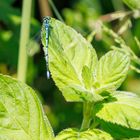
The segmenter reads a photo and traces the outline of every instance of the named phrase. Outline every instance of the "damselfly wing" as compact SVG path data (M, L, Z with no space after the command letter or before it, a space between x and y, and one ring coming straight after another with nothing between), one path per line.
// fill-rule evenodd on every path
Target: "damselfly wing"
M45 47L43 47L44 52L45 56L46 64L47 74L46 74L48 79L49 77L50 79L50 74L48 66L48 58L49 60L48 55L48 48L49 40L49 36L50 24L49 26L50 17L45 17L43 20L43 26L45 30L44 29L45 33L45 42L46 40L45 45ZM27 45L27 53L29 56L33 56L34 55L38 52L39 52L40 48L39 46L41 46L41 31L39 32L32 38L30 40Z
M33 56L40 51L41 39L41 34L40 36L41 32L40 30L39 32L34 35L29 41L26 46L27 46L27 53L29 56Z

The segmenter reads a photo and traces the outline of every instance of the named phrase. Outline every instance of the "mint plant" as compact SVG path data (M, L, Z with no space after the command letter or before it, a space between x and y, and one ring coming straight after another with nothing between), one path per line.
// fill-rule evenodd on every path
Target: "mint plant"
M57 20L50 18L49 23L49 39L46 45L46 32L44 22L42 28L42 43L44 47L44 51L46 51L46 46L48 45L48 52L44 53L48 55L48 62L49 70L54 81L64 97L69 102L81 102L83 105L83 121L80 128L67 128L55 136L52 128L48 120L43 111L42 106L35 93L30 87L7 76L0 75L0 140L121 140L130 138L131 139L135 138L139 139L140 133L140 99L136 94L124 91L119 91L117 90L125 79L128 73L130 65L130 55L118 50L111 50L99 59L98 58L95 50L91 44L72 28Z

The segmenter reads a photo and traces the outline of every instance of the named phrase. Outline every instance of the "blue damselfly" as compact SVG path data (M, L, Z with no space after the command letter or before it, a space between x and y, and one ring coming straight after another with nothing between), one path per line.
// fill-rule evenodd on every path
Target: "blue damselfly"
M49 26L50 18L51 17L44 17L43 20L43 24L45 31L45 39L46 43L45 41L45 47L43 47L44 49L46 63L47 71L47 78L50 78L50 74L48 66L49 57L48 56L48 51L49 39L50 25ZM42 30L42 32L43 32L43 31Z
M43 20L43 24L42 26L43 30L38 32L34 37L30 39L29 43L27 45L27 52L29 56L32 56L39 52L40 48L39 46L42 46L41 43L41 38L43 38L43 35L42 37L41 32L46 32L44 33L45 35L45 46L43 46L43 48L45 56L47 73L46 76L47 74L47 78L50 78L50 74L48 66L48 50L49 40L49 36L50 24L49 26L50 17L44 17Z

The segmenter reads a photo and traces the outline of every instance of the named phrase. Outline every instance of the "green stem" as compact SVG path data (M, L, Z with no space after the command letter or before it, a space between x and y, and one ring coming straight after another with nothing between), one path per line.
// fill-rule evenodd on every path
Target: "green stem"
M52 8L56 16L60 21L64 22L63 18L62 17L54 4L52 0L48 0L48 1Z
M31 10L32 0L23 0L22 15L21 26L20 41L19 55L18 62L18 80L25 82L26 82L26 76L27 64L28 60L27 53L26 45L28 41L29 38L30 26Z
M89 128L92 118L93 109L94 103L84 103L83 106L83 121L81 126L81 130L84 130Z

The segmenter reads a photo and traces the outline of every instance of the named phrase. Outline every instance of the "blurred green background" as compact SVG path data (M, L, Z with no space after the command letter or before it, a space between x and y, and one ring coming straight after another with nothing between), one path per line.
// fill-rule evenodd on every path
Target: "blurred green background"
M129 16L126 18L120 18L116 20L112 19L115 18L110 14L113 12L122 11L124 12L132 10L120 0L60 0L54 0L53 2L57 9L64 19L65 23L74 28L79 32L86 38L92 31L96 30L97 32L95 37L93 38L92 43L97 52L99 57L111 49L110 47L114 44L114 40L110 37L103 33L98 27L96 23L100 20L111 29L122 36L126 42L137 55L140 56L140 48L136 44L134 40L134 35L140 40L140 22L139 15L133 17ZM58 132L63 129L69 127L73 127L80 126L82 119L82 107L80 103L67 103L64 99L60 92L57 88L52 80L46 78L46 65L45 60L43 54L42 48L38 48L41 44L38 36L40 32L41 27L42 17L48 15L57 18L52 8L49 4L47 0L32 0L32 13L30 35L30 39L28 44L27 42L27 51L29 55L28 61L27 76L27 84L34 88L37 92L44 106L45 111L55 131ZM0 0L0 73L6 74L15 77L17 77L18 58L19 50L20 28L21 26L22 1L20 0ZM119 88L122 90L131 91L135 93L140 94L140 74L130 70L129 74L123 85ZM140 68L140 67L137 63L137 68ZM38 41L38 45L34 40Z

